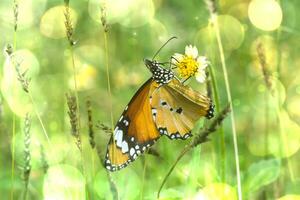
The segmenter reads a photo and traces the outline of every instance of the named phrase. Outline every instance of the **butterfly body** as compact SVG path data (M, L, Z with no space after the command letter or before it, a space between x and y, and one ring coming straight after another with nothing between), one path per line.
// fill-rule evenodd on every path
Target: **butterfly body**
M146 66L150 71L152 74L152 79L156 81L157 83L161 85L169 83L175 76L173 72L169 69L166 69L160 65L160 63L146 59L145 58L144 62Z
M205 116L209 118L213 116L213 106L209 98L195 91L189 87L184 85L177 80L174 74L171 70L165 68L158 62L145 59L145 64L152 74L151 78L143 84L133 97L125 109L116 125L112 136L109 142L104 164L107 169L111 171L119 170L125 167L134 160L147 149L152 146L159 137L165 135L171 139L186 139L192 136L191 132L196 122L200 117Z

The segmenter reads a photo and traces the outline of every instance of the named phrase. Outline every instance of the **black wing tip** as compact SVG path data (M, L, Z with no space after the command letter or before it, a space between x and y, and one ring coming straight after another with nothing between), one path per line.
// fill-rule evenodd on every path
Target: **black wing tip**
M214 110L215 106L212 102L209 107L208 111L205 117L208 119L210 119L214 117Z
M162 135L166 135L169 139L173 140L178 139L185 140L191 137L192 136L191 131L188 132L183 135L182 136L179 132L171 133L169 134L167 130L167 128L163 128L161 127L159 128L158 129L159 133Z
M121 165L112 165L112 164L108 162L110 161L106 159L103 164L104 168L109 171L111 172L115 172L120 170L128 166L132 161L131 159L127 160L128 161Z
M136 160L139 156L145 153L147 149L148 149L153 145L154 145L158 138L153 140L152 140L148 142L141 144L138 145L140 147L136 148L137 145L135 145L135 149L134 147L129 148L131 149L132 148L136 151L132 154L134 155L130 155L128 160L122 164L118 165L114 164L112 164L108 157L108 152L106 155L105 159L103 163L104 168L109 171L111 172L115 172L125 168L131 163Z

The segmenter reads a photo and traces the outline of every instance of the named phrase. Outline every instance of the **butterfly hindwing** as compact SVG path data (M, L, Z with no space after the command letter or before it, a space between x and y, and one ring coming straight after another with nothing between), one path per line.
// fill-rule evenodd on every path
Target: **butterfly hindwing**
M111 137L108 145L107 152L104 164L108 170L113 171L121 169L127 166L131 162L136 159L138 155L142 154L146 149L153 145L156 140L160 137L160 135L157 130L152 117L150 104L149 99L151 93L157 88L157 84L150 78L136 93L128 105L118 121L114 130L113 134L115 135Z
M213 107L209 98L201 94L189 87L182 84L174 78L171 82L158 88L152 93L151 98L151 107L153 118L158 130L161 135L167 135L171 139L185 139L191 136L191 131L193 128L195 123L200 117L205 116L209 118L212 117L213 111Z

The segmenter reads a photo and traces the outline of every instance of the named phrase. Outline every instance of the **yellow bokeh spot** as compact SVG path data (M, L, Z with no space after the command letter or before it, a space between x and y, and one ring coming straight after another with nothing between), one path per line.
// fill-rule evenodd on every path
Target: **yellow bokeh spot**
M66 36L65 19L64 12L65 14L65 7L63 6L57 6L51 8L47 10L43 16L42 16L40 24L40 30L43 35L48 37L51 38L57 39L62 38ZM77 16L76 12L72 9L70 7L70 12L73 28L75 28L77 20Z
M262 30L267 31L272 31L278 29L282 21L283 13L282 15L282 10L278 2L274 0L252 0L249 5L248 10L249 19L254 26Z
M298 117L299 119L300 115L300 98L299 96L296 96L292 97L292 98L288 100L287 109L289 113L292 117Z
M77 82L78 80L78 86L77 84L79 90L88 89L92 88L94 86L96 77L97 76L97 72L95 68L94 67L90 65L84 64L76 76Z
M286 195L277 199L278 200L300 200L300 195L296 195L290 194L288 195Z
M276 42L274 38L268 35L264 35L257 37L251 45L251 54L253 58L253 64L254 68L252 69L256 77L259 73L259 75L263 75L262 71L262 67L258 56L257 49L258 45L261 44L263 48L264 52L263 51L265 58L266 66L265 66L268 71L273 75L276 70L276 69L278 61L278 55L277 46Z
M234 188L227 184L223 183L213 183L206 186L196 194L196 196L192 199L199 200L236 200L237 198L236 192Z
M74 61L76 68L76 73L77 89L79 90L83 90L90 89L94 86L95 86L97 75L96 65L99 65L98 61L102 62L103 58L103 52L101 48L96 46L97 45L82 45L75 49L74 54ZM69 79L68 81L69 87L75 89L74 86L74 78L73 76L74 72L72 58L69 54L71 53L68 49L65 53L65 54L68 58L68 60L66 64L70 74L72 74ZM104 65L103 63L100 63L100 67Z

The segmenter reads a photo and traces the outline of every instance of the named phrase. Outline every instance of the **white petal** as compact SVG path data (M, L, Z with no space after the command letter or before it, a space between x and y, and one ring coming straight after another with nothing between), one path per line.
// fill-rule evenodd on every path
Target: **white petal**
M198 66L199 66L198 70L203 70L208 66L209 62L205 56L199 56L197 59Z
M201 83L204 83L206 78L206 75L204 70L197 70L199 71L195 73L196 80Z
M185 53L187 56L191 56L192 58L196 59L198 55L198 51L196 47L191 45L189 45L185 47Z
M178 53L175 53L172 57L171 63L172 62L174 64L178 64L178 62L181 62L183 58L183 55Z

